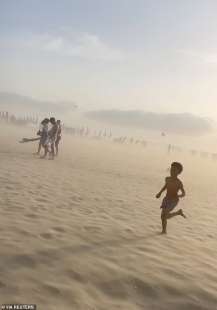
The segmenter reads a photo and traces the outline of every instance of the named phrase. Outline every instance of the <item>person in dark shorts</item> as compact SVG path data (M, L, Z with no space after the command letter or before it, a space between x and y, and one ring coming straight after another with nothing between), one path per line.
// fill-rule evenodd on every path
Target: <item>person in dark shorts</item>
M179 201L179 198L181 198L185 196L185 191L182 183L178 176L183 170L183 166L178 162L173 162L171 165L170 172L170 176L165 178L165 184L163 188L161 190L156 196L156 198L160 198L161 194L166 190L166 195L163 200L160 208L162 209L161 215L162 227L162 233L165 234L167 233L167 220L175 216L179 215L185 218L186 217L184 214L182 208L175 212L172 212L173 210L177 205ZM178 193L181 192L181 194Z

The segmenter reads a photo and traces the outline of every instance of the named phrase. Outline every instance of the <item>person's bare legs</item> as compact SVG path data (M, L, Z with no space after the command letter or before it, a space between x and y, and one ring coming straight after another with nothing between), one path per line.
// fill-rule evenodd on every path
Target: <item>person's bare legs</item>
M41 150L42 144L43 143L39 142L38 149L39 150L35 153L33 154L38 155L39 155Z
M38 149L37 155L38 154L39 155L41 150L42 144L43 143L39 142Z
M44 148L44 155L39 158L43 158L42 159L46 158L49 150L48 151L48 146L47 145L43 146Z
M57 140L55 143L55 147L56 151L55 155L58 156L59 151L58 144L59 146L59 142Z
M186 218L185 214L184 214L182 209L179 209L179 210L175 212L171 212L168 210L162 209L161 217L162 225L162 234L166 234L167 232L167 220L179 215L185 218Z
M51 151L49 155L50 155L49 159L52 160L54 159L55 154L54 147L54 143L52 143L51 146Z

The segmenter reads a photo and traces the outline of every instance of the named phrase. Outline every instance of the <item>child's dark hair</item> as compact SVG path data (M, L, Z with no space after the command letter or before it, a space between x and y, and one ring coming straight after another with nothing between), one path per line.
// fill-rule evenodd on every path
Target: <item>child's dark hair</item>
M183 170L183 167L181 163L177 162L173 162L171 165L171 167L175 167L178 171L179 175Z
M50 120L51 123L56 121L54 117L51 117Z
M43 125L49 123L49 119L47 118L46 118L40 123Z

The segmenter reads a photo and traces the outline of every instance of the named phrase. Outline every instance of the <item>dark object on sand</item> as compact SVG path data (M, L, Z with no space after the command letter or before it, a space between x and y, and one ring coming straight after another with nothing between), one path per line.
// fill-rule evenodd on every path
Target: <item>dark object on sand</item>
M20 141L18 142L20 143L24 143L36 141L40 140L40 136L39 138L35 138L27 139L29 138L24 138Z

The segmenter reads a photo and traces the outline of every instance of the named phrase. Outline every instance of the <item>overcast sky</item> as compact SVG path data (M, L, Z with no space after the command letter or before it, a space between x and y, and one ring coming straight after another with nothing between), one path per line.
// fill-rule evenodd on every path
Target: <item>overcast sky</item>
M145 111L172 112L192 112L198 115L217 118L217 0L87 0L0 0L0 91L16 92L23 95L29 95L38 99L56 99L76 101L83 109L106 109L110 108L129 109L141 109Z

